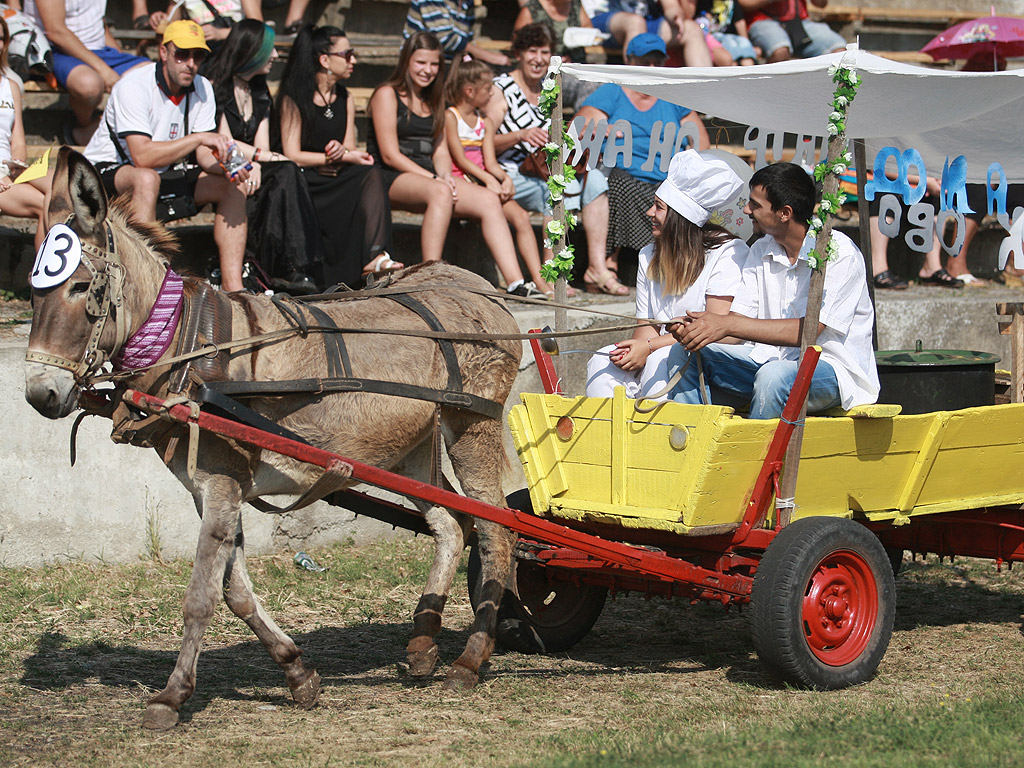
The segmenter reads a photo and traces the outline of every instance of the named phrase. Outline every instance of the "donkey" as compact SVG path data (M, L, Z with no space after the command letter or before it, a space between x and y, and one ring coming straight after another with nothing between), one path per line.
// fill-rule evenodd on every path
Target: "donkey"
M134 221L124 200L108 203L98 174L82 156L65 147L59 153L47 215L47 230L64 238L61 260L76 237L81 240L81 262L61 283L33 290L34 315L27 356L26 399L43 415L56 420L75 410L82 386L104 360L114 359L149 315L167 277L176 242L162 226ZM314 483L320 470L298 461L205 432L190 463L187 427L171 426L153 432L150 443L192 495L202 521L194 565L184 601L182 646L165 688L148 701L142 726L163 731L177 724L179 707L193 694L200 643L221 594L232 612L250 627L285 674L294 702L307 709L315 705L320 689L319 675L301 661L301 650L270 618L255 596L246 568L241 506L264 495L301 494ZM314 445L372 465L428 481L436 428L441 430L453 469L466 495L494 505L504 505L500 482L505 463L500 419L415 399L361 391L257 397L249 402L252 409ZM404 269L393 285L409 287L450 332L514 334L519 330L501 300L458 288L488 289L486 281L459 268L439 263ZM406 649L411 673L424 678L432 673L439 658L434 638L441 628L441 614L472 520L414 498L432 530L436 548L430 575L414 614L413 636ZM482 521L477 523L484 582L467 646L446 675L446 688L472 687L493 649L497 607L509 577L514 537L506 528ZM449 372L438 344L433 339L394 335L348 334L343 338L354 374L442 390ZM227 381L287 381L324 376L330 362L325 335L295 333L254 348L239 348L217 355ZM518 370L522 347L518 341L473 341L454 344L458 366L471 393L503 405ZM422 317L384 296L353 301L323 301L317 306L341 327L425 329ZM231 334L237 339L289 328L288 313L265 296L211 293L227 309ZM171 391L169 368L156 366L133 375L130 387L164 398ZM104 269L110 278L105 291L114 295L107 313L96 310ZM184 304L195 300L201 281L184 277ZM113 320L97 331L97 314ZM37 256L37 273L47 246ZM55 227L63 221L73 232Z

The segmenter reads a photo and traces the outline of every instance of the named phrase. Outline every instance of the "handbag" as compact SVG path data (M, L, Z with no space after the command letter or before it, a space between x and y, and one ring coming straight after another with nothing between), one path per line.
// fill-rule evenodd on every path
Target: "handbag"
M537 178L546 182L550 175L550 171L547 162L547 153L541 148L530 153L520 162L519 171L522 175ZM576 174L576 178L581 184L585 181L588 171L589 150L585 150L576 164L572 166Z

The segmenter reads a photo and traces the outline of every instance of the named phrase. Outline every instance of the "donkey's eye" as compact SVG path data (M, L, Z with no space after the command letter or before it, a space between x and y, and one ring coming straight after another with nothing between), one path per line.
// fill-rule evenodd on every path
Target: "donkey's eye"
M80 282L76 282L71 285L69 289L69 296L74 296L87 293L90 285L89 282L82 281Z

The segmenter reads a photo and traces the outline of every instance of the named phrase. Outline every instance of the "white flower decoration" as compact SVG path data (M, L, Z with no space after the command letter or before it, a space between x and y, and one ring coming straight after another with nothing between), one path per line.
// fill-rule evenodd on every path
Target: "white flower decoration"
M551 240L545 237L542 244L543 249L547 250L551 250L553 248L553 244ZM545 263L551 263L550 259L549 261Z
M845 107L849 105L849 100L844 96L839 96L834 99L836 104L841 107Z
M816 216L811 219L810 225L813 230L820 230L823 226L822 219Z
M567 248L563 248L558 254L558 258L564 260L571 259L573 255L571 251Z
M563 238L565 231L561 221L553 220L547 223L547 231L549 235L555 238Z
M839 132L838 128L835 124L830 122L828 128L828 132L829 136L837 136Z
M824 198L819 204L819 210L823 213L829 213L832 209L832 205L830 201Z
M548 151L555 151L559 149L559 145L553 141L549 141L544 145L544 149Z
M829 116L829 120L834 121L840 121L843 119L843 115L837 111L833 111Z

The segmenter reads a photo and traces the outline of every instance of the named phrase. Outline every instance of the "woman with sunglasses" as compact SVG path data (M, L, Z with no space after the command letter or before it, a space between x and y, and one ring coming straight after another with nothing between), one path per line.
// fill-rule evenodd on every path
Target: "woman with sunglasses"
M398 209L424 213L421 231L421 248L423 261L441 260L451 215L480 220L485 241L510 293L533 298L546 298L533 282L525 282L516 254L514 243L503 212L502 201L496 193L452 175L453 166L445 138L444 79L441 44L431 32L420 31L406 39L400 52L398 65L390 78L375 90L369 104L370 124L366 147L383 169L391 205Z
M8 70L8 49L10 34L5 20L0 15L0 32L2 36L2 47L0 51L0 213L21 218L35 218L38 222L35 238L35 244L37 251L46 232L43 220L45 194L49 189L49 180L46 176L28 183L14 185L14 179L26 166L26 143L22 118L22 97L20 83L13 81Z
M392 247L390 207L381 172L367 152L357 150L354 99L341 82L349 78L356 63L354 52L344 32L333 26L314 27L306 24L297 34L282 79L277 99L279 141L285 155L301 167L311 193L327 248L323 272L327 285L342 282L353 286L364 275L401 268L402 264L391 259L388 252Z
M248 229L246 251L270 276L274 289L294 293L313 293L317 288L315 278L323 268L323 243L313 201L305 179L297 165L270 148L270 116L272 101L265 78L277 57L274 30L259 20L244 19L234 26L218 52L209 62L207 74L213 84L217 105L218 131L233 140L252 165L246 185Z

